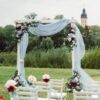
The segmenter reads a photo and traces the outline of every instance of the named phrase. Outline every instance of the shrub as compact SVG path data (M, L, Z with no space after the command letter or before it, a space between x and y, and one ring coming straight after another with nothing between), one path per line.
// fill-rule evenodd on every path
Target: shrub
M71 67L71 58L69 61L70 56L69 55L68 50L67 50L63 48L61 49L53 49L49 50L46 52L40 50L36 51L29 52L29 55L28 53L25 60L25 64L26 66L41 67L47 67L54 68L52 67L57 68L67 68Z
M41 43L41 47L43 50L47 50L53 48L53 42L50 37L46 37L45 39L44 37Z
M100 48L96 47L96 48L88 50L85 55L83 59L82 60L82 67L85 68L92 68L99 69L100 67Z
M70 68L72 67L71 60L71 54L69 52L67 48L59 48L57 49L50 49L47 51L40 50L34 51L30 51L27 55L26 53L25 62L25 66L28 67L38 67L45 68L43 67L47 68L45 67L54 68ZM82 60L82 67L85 68L91 68L100 69L100 48L93 48L95 49L91 49L87 51L86 52L86 53L83 59ZM9 66L12 65L10 66L15 66L16 64L16 53L14 52L8 53L10 52L4 52L0 53L0 65Z
M3 52L1 53L0 54L0 65L6 65L7 66L12 65L16 65L16 57L17 59L16 53L12 52Z

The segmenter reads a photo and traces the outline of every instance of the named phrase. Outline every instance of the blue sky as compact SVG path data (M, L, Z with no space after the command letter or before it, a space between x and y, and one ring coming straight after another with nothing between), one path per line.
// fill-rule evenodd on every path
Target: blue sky
M80 22L80 15L82 11L82 10L85 6L88 17L88 25L100 25L100 0L0 0L0 26L3 26L9 24L14 24L14 21L19 19L23 19L24 16L33 12L37 13L38 14L38 18L42 18L44 17L51 18L55 18L53 17L59 14L63 14L65 16L66 20L67 18L70 19L73 17Z

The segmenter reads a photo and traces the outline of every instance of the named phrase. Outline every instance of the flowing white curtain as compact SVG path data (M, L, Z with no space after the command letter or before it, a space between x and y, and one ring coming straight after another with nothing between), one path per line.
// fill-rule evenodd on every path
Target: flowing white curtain
M29 32L35 35L40 36L46 36L53 35L59 32L63 29L65 28L63 27L65 27L71 22L69 20L63 19L64 20L60 20L60 21L49 24L43 25L44 24L40 24L36 27L34 27L34 26L29 28Z
M24 64L24 60L27 48L28 44L28 33L25 33L21 39L19 43L18 41L17 47L18 51L17 49L17 65L18 75L19 75L21 80L23 81L25 79L25 75Z
M78 45L73 47L72 56L72 69L78 72L80 76L80 79L83 85L83 88L86 90L87 89L89 85L93 83L94 85L95 81L81 68L81 60L83 57L85 53L85 47L83 39L80 31L76 25L75 24L76 34L75 32L76 37L75 35L76 39L76 45Z

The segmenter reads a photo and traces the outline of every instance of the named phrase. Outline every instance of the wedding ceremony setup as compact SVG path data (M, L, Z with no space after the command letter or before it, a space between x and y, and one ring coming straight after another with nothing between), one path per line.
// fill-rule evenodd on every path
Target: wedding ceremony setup
M47 24L37 23L33 23L32 21L28 22L29 21L25 22L17 21L16 24L16 30L15 30L17 41L18 39L17 46L17 60L16 71L14 75L11 80L8 80L5 85L6 88L10 96L10 99L8 100L68 100L67 97L67 93L70 92L71 92L73 96L73 100L100 100L100 81L95 81L81 66L81 61L84 56L85 52L85 46L83 38L81 33L76 23L72 20L65 19L61 19ZM29 79L25 79L25 67L24 65L25 61L25 57L28 45L29 37L29 35L34 36L34 35L39 37L40 36L52 36L59 33L61 31L68 26L70 26L70 30L69 33L66 33L66 36L64 40L70 42L71 44L71 50L72 70L72 76L69 82L63 78L61 79L56 79L47 74L42 75L42 80L44 81L37 81L37 79L35 76L31 75L27 78ZM64 91L64 86L66 89L66 91Z

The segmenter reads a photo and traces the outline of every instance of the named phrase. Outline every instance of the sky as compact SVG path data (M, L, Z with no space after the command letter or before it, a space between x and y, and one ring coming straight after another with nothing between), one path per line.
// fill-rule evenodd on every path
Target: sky
M54 19L53 18L57 15L62 14L67 19L71 19L73 16L80 24L80 16L82 12L82 9L85 8L87 13L88 19L88 25L100 25L100 0L0 0L0 26L4 26L8 24L15 24L13 23L17 20L21 20L25 17L24 16L33 12L34 12L38 15L38 19L44 18L45 17Z

